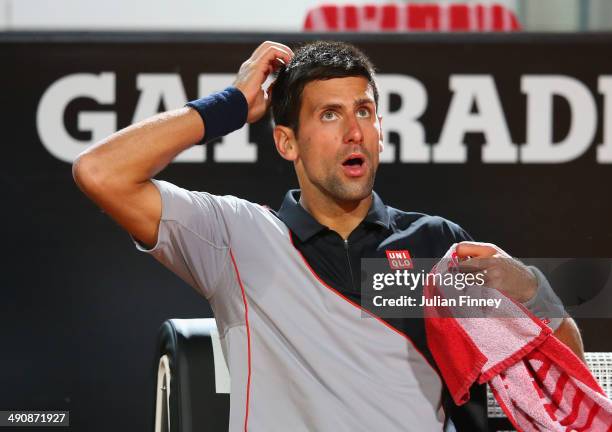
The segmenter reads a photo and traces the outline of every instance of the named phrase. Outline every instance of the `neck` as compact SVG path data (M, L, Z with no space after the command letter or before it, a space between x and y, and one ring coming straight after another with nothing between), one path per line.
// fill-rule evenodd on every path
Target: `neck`
M362 200L352 201L338 201L324 194L319 193L315 194L309 194L306 190L302 189L300 199L300 205L306 210L321 224L338 233L343 239L347 239L352 231L361 223L367 214L371 206L372 200L372 193Z

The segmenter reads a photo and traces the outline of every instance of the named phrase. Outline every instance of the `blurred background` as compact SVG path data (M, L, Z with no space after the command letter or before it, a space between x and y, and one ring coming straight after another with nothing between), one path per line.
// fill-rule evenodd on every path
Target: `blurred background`
M166 319L212 316L205 300L151 258L137 252L124 232L82 195L72 181L71 162L81 150L125 126L230 85L239 66L262 40L274 40L296 47L305 41L328 38L352 41L370 55L378 69L387 146L375 188L389 206L441 215L462 225L477 240L493 242L517 257L570 258L611 257L612 107L612 2L607 0L383 1L233 0L224 1L188 0L162 1L0 0L0 76L4 84L0 114L3 135L0 186L5 196L2 213L0 333L3 344L0 365L0 410L70 410L72 431L152 430L158 329ZM235 195L278 209L286 189L297 186L292 167L276 156L266 118L210 145L187 150L157 176L186 188ZM610 302L604 291L597 314L577 317L587 351L612 352ZM581 284L576 277L576 292L603 292Z
M298 32L302 30L306 14L313 8L323 4L344 5L426 4L501 5L516 15L524 31L541 32L605 31L612 29L612 4L607 0L500 0L496 1L474 0L445 0L441 1L419 0L390 2L386 1L340 0L333 2L320 2L308 0L270 0L262 2L239 0L220 2L189 0L166 1L162 0L132 1L109 0L102 2L67 0L46 1L42 0L0 0L0 29L5 31L18 30L61 30L110 31L120 30L133 31L151 30L162 31L231 31Z
M524 31L543 32L607 31L612 28L612 4L607 0L445 0L441 1L419 0L390 2L386 1L356 1L340 0L333 2L319 2L311 0L269 0L262 2L239 0L221 2L189 0L165 1L161 0L133 1L108 0L104 2L93 2L73 0L0 0L0 30L60 30L111 31L115 30L138 31L146 30L181 31L237 31L294 32L302 30L305 17L309 10L322 4L335 5L434 4L445 5L453 4L484 5L497 4L503 6L516 15Z

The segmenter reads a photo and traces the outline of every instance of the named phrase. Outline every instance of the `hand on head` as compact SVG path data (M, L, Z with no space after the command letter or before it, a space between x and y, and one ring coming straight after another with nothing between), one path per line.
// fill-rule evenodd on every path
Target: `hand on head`
M289 63L293 56L293 51L286 45L270 41L266 41L256 48L249 59L242 63L233 85L243 93L247 101L249 109L248 110L247 123L253 123L260 119L265 113L270 104L271 98L267 95L262 86L269 76L283 66Z

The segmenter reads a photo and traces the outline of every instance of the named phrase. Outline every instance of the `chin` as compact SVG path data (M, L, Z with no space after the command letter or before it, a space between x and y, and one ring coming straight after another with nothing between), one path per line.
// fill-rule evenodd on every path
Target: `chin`
M368 182L368 184L344 184L340 185L336 184L333 188L328 189L328 193L332 196L339 201L351 202L360 201L369 197L372 193L373 185Z

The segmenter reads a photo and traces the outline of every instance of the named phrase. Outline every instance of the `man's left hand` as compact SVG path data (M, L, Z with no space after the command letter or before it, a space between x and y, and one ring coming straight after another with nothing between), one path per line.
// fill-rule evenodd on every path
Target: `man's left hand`
M529 300L537 293L537 279L527 266L512 257L500 248L491 243L471 242L466 241L458 244L456 251L457 255L460 260L459 269L468 272L480 272L484 273L487 285L499 290L512 299L523 303Z

